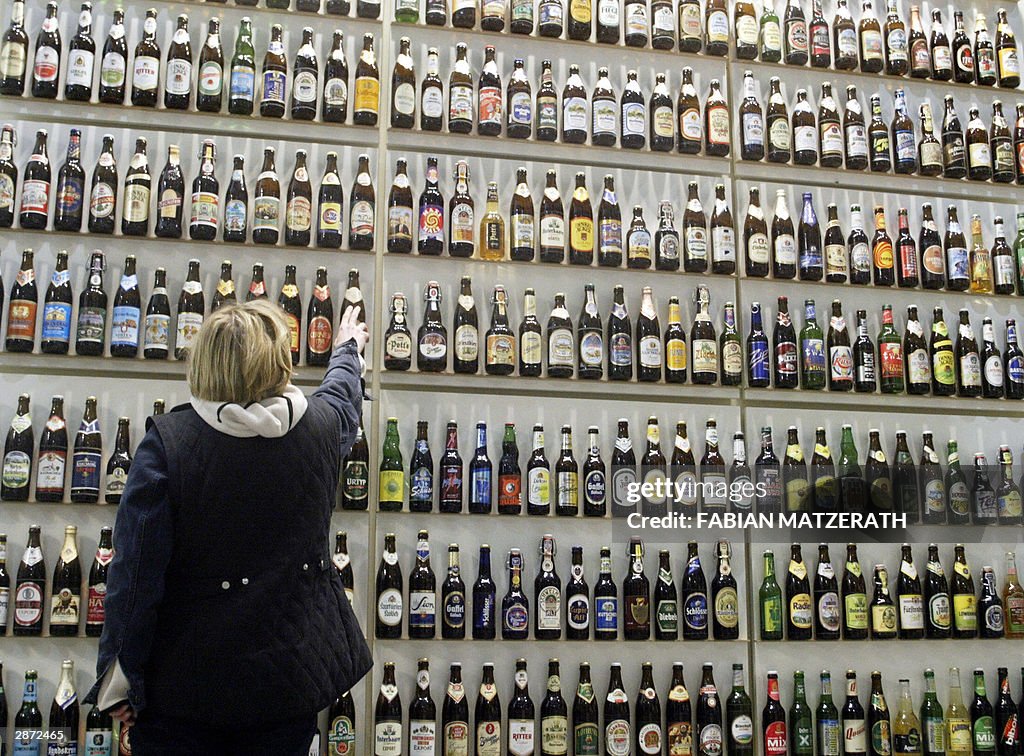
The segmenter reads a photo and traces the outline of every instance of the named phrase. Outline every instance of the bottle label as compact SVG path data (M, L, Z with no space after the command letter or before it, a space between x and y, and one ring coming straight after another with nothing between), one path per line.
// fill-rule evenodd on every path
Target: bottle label
M628 721L621 719L615 719L605 725L605 751L608 756L626 756L630 753L631 743L630 725Z
M105 320L106 312L105 308L89 307L82 307L79 311L76 334L78 343L86 343L103 344L105 332Z
M232 68L229 85L229 93L230 99L234 100L253 101L255 93L255 71L251 66L241 65L237 65Z
M816 129L813 125L803 125L801 126L796 126L794 130L794 143L796 151L807 151L816 152L818 148L818 137Z
M508 721L508 752L514 756L532 756L535 749L535 736L534 721L530 719L510 719Z
M548 341L548 361L550 366L565 366L572 367L574 363L573 339L571 330L563 327L552 329Z
M712 339L695 339L692 343L692 363L694 373L718 373L718 345L716 341Z
M693 142L699 142L702 138L702 125L699 110L696 108L688 108L681 113L679 117L680 121L680 135L683 140Z
M68 65L65 82L67 86L80 86L91 87L93 76L94 53L83 49L76 49L69 52Z
M836 155L842 155L843 151L843 137L840 126L838 122L821 123L821 149L823 156Z
M383 624L389 627L395 627L401 624L403 612L402 595L400 591L396 589L390 588L382 591L377 600L378 610L377 612L379 621Z
M216 61L210 60L201 65L198 76L198 91L200 95L211 97L220 97L223 87L222 80L223 72L220 64Z
M172 59L167 62L165 85L165 93L171 95L180 96L189 94L191 84L192 64L189 60L179 59Z
M138 343L140 320L140 308L131 306L117 306L113 308L111 328L111 345L136 347Z
M581 97L568 97L563 100L563 127L564 131L585 131L587 127L587 102L585 98Z
M880 31L872 29L864 29L861 34L862 56L865 60L881 60L883 55L883 41Z
M549 585L542 587L537 596L537 608L538 614L536 620L538 630L561 630L561 592L558 586Z
M852 630L866 630L868 626L868 604L866 594L862 593L847 594L844 598L845 614L845 619L847 627Z
M99 452L75 451L72 460L72 469L71 488L72 494L98 494L99 488L101 457Z
M355 729L352 721L346 716L337 716L329 725L327 737L329 756L351 756L355 748ZM410 724L410 752L424 756L427 752L417 749L417 745L423 743L426 736L423 728L429 723L413 720ZM433 754L434 723L430 721L429 726L430 747L429 754Z
M709 144L716 145L723 145L727 146L729 143L729 120L730 118L728 108L722 104L717 104L707 108L708 132L707 136Z
M630 136L638 136L642 137L646 135L646 111L643 103L630 102L622 104L621 125L623 137Z
M16 588L14 599L14 619L15 627L30 627L41 623L43 611L43 586L33 581L19 582Z

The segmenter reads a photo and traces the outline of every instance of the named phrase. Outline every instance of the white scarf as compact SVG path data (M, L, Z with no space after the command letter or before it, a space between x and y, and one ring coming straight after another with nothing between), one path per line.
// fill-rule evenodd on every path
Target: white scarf
M306 411L308 403L303 391L288 383L282 394L243 406L235 403L210 401L192 397L190 401L192 406L203 420L214 429L230 436L276 438L283 437L298 423Z

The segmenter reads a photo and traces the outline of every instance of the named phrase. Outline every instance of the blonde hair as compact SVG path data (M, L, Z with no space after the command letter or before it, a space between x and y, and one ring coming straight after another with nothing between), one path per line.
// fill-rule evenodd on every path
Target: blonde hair
M203 400L238 403L243 405L282 393L289 381L292 371L289 327L281 308L266 300L256 300L242 304L229 305L212 314L201 327L190 351L187 377L192 396Z

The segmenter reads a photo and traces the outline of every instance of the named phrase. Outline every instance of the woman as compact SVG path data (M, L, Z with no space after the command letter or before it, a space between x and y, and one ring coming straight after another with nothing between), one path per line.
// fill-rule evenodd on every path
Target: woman
M317 713L366 674L373 661L329 555L329 528L340 463L354 441L361 413L361 355L369 335L353 307L343 316L323 384L308 399L289 382L292 369L288 326L280 309L263 299L214 312L199 332L187 367L191 401L147 422L148 431L136 452L117 516L114 559L109 572L105 625L99 648L98 681L86 698L131 727L133 756L229 754L305 755L315 731Z

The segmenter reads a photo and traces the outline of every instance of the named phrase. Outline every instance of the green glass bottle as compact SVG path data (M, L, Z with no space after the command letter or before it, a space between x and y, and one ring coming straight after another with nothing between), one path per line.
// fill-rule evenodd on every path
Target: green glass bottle
M795 670L794 675L794 699L789 711L789 720L788 724L790 743L789 756L810 756L814 753L812 712L806 699L805 682L803 670Z
M401 511L403 503L405 486L403 460L399 444L398 421L396 417L388 418L379 471L378 486L378 494L379 510L384 511Z
M924 671L926 689L920 710L920 718L922 739L921 748L922 756L944 756L946 749L946 740L943 708L937 698L935 675L933 669L929 668Z
M805 321L800 333L801 357L801 384L804 389L820 390L825 388L826 381L827 366L824 348L824 339L823 332L817 321L814 300L808 299L805 302Z
M954 439L949 439L947 446L947 468L945 478L945 487L947 498L947 522L952 525L965 525L970 523L970 494L966 477L960 465L957 443Z
M251 19L244 17L241 21L232 59L229 83L229 99L228 108L230 113L234 115L251 115L253 111L256 88L255 84L256 68L254 47L252 41Z
M765 550L764 555L764 569L765 575L759 590L759 600L761 621L760 640L781 640L783 635L782 596L782 591L776 580L774 556L772 550Z
M905 386L902 340L894 325L891 304L883 304L882 326L877 339L879 384L881 393L900 394L904 392Z
M984 672L981 668L976 668L973 672L975 695L970 708L971 716L973 747L973 756L987 756L996 752L996 738L994 726L994 714L992 705L987 696Z
M1017 235L1014 241L1014 256L1017 264L1018 280L1018 293L1024 293L1024 212L1017 212Z
M395 7L395 21L402 23L418 23L420 17L418 0L397 0Z
M815 753L819 756L840 756L843 737L840 727L839 712L833 700L831 678L829 670L823 670L820 674L821 689L818 706L815 715L815 736L816 740Z
M839 480L841 503L841 512L865 512L867 504L867 490L852 431L852 426L845 423L842 427L840 450L840 456L837 468L837 476Z

